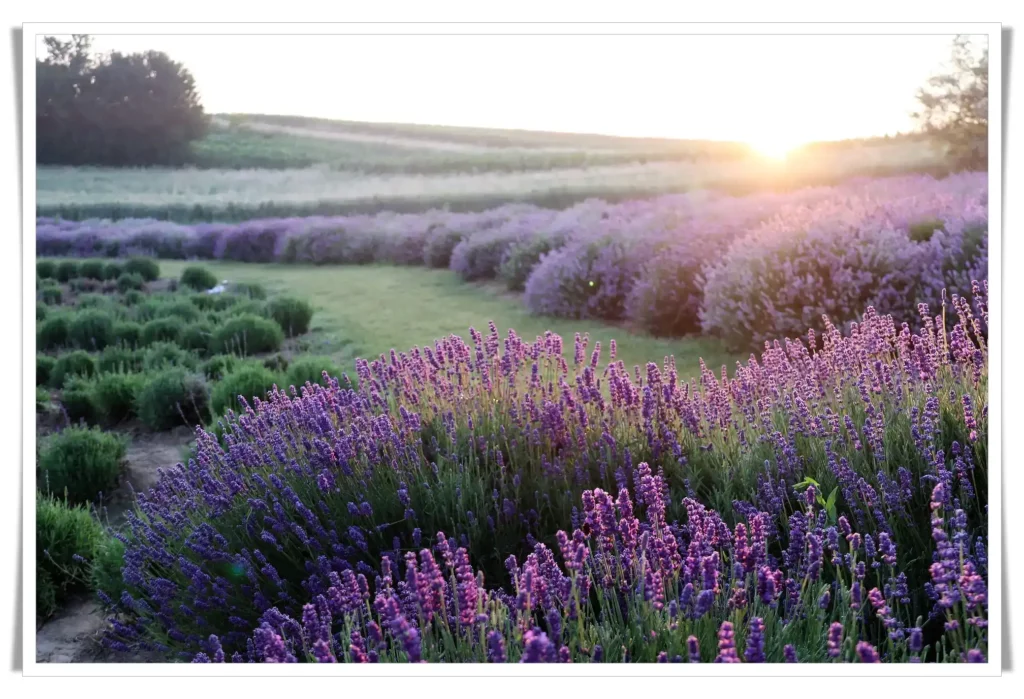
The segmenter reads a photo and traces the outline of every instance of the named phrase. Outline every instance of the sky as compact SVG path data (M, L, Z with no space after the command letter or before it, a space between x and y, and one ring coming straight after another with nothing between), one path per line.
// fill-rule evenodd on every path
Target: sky
M347 120L509 128L620 135L741 141L767 147L787 147L805 142L885 135L911 130L915 91L949 59L953 35L433 36L394 36L96 35L92 46L95 52L161 50L186 66L193 74L207 112L287 114Z

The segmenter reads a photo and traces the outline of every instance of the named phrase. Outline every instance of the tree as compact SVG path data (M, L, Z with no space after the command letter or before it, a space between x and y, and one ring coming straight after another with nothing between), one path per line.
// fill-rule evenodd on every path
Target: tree
M916 96L922 108L913 114L923 130L945 146L948 155L956 167L968 169L987 169L988 133L988 51L987 44L979 53L967 36L956 36L953 44L950 69L945 73L932 77Z
M103 165L128 166L184 163L188 159L190 143L206 134L207 121L190 71L163 53L151 51L137 54L113 53L95 58L89 54L91 42L87 36L75 35L67 42L51 36L46 38L47 58L37 61L37 161L41 164Z

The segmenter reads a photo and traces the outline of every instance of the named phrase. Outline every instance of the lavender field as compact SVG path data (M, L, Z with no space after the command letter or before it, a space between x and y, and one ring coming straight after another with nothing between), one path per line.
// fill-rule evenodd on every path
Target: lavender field
M969 173L938 179L920 176L854 180L838 187L813 187L782 194L768 193L739 197L703 192L613 203L593 199L560 211L520 203L476 213L429 211L425 213L259 219L238 223L177 224L153 219L71 221L47 218L37 219L37 254L49 256L126 256L336 265L383 264L450 268L467 281L499 280L535 314L628 323L629 327L661 337L701 333L720 337L736 350L757 349L767 340L804 333L826 315L839 325L855 320L867 305L902 322L915 319L919 302L938 309L942 292L969 294L971 280L985 278L987 266L987 176Z

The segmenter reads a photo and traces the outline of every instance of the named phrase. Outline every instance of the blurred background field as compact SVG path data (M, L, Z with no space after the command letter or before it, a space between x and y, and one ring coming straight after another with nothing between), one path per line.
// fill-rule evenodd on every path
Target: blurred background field
M916 173L943 174L950 169L941 147L918 135L811 144L789 151L784 159L768 156L740 143L379 124L237 115L212 118L208 135L193 144L184 166L134 168L39 166L37 173L37 213L41 216L59 216L67 219L149 217L178 221L239 220L262 216L332 215L383 211L416 212L440 207L456 211L478 211L517 201L558 209L595 196L612 201L710 188L735 194L838 183L851 177Z

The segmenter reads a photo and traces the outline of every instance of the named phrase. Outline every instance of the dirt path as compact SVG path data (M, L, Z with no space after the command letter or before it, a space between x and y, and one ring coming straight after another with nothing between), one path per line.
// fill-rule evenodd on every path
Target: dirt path
M105 619L96 602L91 597L74 600L67 605L58 616L46 622L42 627L37 629L36 640L36 662L45 663L102 662L101 656L108 652L99 644L99 637L106 625Z
M100 644L99 639L106 626L106 616L92 595L86 595L69 602L58 615L37 628L36 641L37 663L68 663L162 662L163 658L146 654L129 656L109 651ZM193 438L193 431L185 426L170 432L156 433L140 432L132 435L126 454L127 466L120 486L106 506L106 520L113 528L124 524L126 514L133 506L135 492L142 492L152 487L158 479L158 469L166 469L182 462L182 449L190 444Z
M121 484L107 505L107 518L111 526L120 526L124 521L126 512L133 507L134 493L146 491L158 481L158 469L165 470L182 462L184 448L190 444L194 437L193 431L185 426L169 432L155 433L142 432L132 435L126 452L127 468Z

